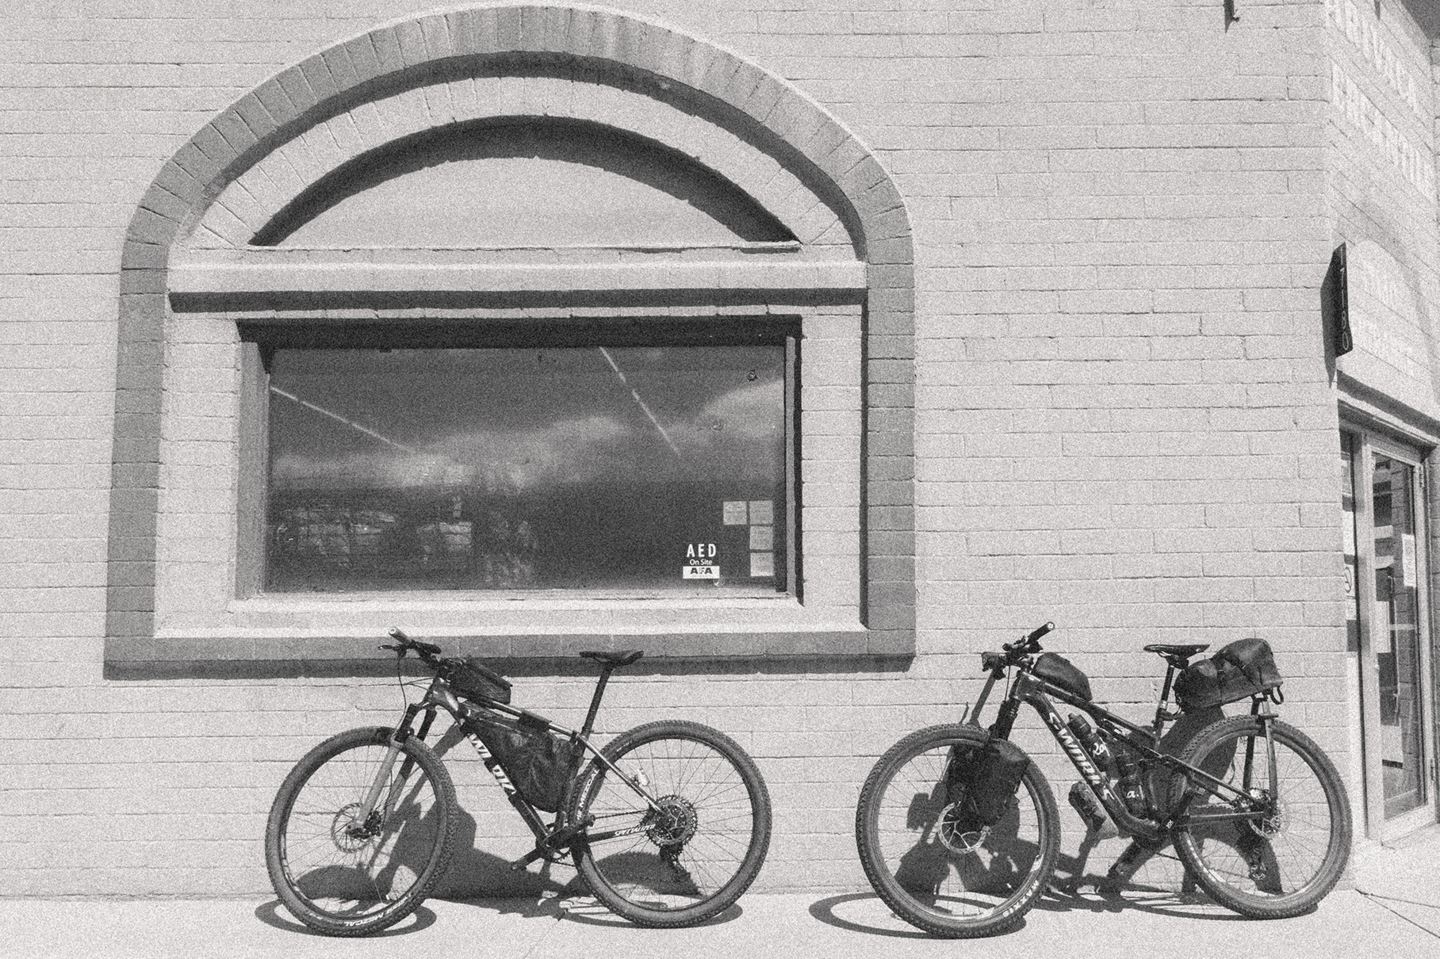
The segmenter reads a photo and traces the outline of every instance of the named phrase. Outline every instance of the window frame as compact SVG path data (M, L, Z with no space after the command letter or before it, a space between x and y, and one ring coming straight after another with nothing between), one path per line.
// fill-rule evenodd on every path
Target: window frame
M799 465L808 500L798 512L804 537L805 602L715 612L629 610L605 620L544 619L495 627L469 610L425 609L436 637L463 651L522 657L565 655L603 643L637 645L666 658L913 656L916 646L914 447L914 249L907 205L884 166L845 126L795 88L697 37L621 14L575 9L537 23L546 39L519 29L520 8L486 8L388 24L311 56L244 95L203 127L163 165L130 221L121 257L116 421L108 553L105 655L107 674L148 675L289 669L304 663L372 659L375 625L410 621L414 606L270 608L222 597L233 595L239 357L234 324L284 311L330 321L349 313L407 320L437 302L454 318L512 318L544 305L586 316L636 310L799 311L805 322L806 449ZM400 135L457 122L512 115L591 119L679 149L726 176L784 223L800 241L792 248L600 250L552 260L550 251L365 249L277 251L248 246L251 237L297 192L337 165ZM426 38L446 37L439 48L409 45L422 21ZM372 51L403 49L407 57L376 62ZM631 54L616 60L614 35ZM701 62L701 73L675 68Z

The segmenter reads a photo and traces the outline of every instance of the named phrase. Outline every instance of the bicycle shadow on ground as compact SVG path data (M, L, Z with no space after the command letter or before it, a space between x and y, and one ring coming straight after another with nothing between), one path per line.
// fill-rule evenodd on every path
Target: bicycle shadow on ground
M1087 856L1060 854L1050 884L1032 905L1032 910L1056 912L1085 911L1098 914L1137 911L1176 918L1222 921L1241 921L1244 917L1226 910L1201 893L1183 884L1178 889L1133 882L1117 891L1099 891L1105 877L1087 874L1085 868ZM810 915L824 924L848 931L889 938L912 939L936 938L905 923L875 893L864 892L831 896L809 906ZM996 936L1009 935L1027 927L1028 917ZM844 909L852 904L862 906L857 909Z
M525 918L563 920L591 926L617 928L636 928L633 923L611 912L585 889L583 882L577 882L576 887L562 894L550 895L537 899L517 899L490 896L459 898L450 900L483 909L488 909L500 915L513 915ZM707 921L686 928L704 928L726 924L739 918L744 912L738 902Z
M922 940L939 938L908 925L901 919L895 916L875 893L862 892L836 895L815 902L807 909L811 916L821 923L850 932L889 938ZM848 905L866 903L865 912L874 915L881 915L896 923L895 927L876 925L867 921L840 914L837 909ZM1027 921L1022 918L1011 932L1024 928Z
M1219 905L1199 888L1173 855L1165 852L1168 845L1153 847L1133 841L1121 857L1132 859L1131 871L1151 869L1168 860L1170 869L1161 871L1160 884L1143 881L1138 875L1118 888L1109 885L1105 876L1087 873L1088 856L1098 843L1088 835L1075 855L1061 853L1048 886L1033 907L1051 912L1080 910L1097 913L1115 913L1134 910L1165 916L1213 921L1239 921L1246 918Z
M280 900L273 899L256 907L253 913L258 920L266 925L283 931L321 938L330 938L305 926L283 909ZM409 916L393 927L377 932L368 934L367 938L381 939L391 937L398 937L421 931L434 924L436 917L435 913L422 904Z

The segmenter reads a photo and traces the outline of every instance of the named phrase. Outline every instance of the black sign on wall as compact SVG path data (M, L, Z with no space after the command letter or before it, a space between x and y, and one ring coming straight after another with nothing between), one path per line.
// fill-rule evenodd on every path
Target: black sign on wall
M1322 288L1322 307L1331 350L1336 357L1346 354L1354 348L1348 312L1347 244L1342 242L1334 251Z

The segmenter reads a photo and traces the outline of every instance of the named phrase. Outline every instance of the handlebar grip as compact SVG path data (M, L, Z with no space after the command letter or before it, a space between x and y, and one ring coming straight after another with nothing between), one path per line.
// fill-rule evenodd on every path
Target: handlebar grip
M387 634L392 638L402 643L410 642L408 638L398 627L392 627L387 630Z
M982 672L992 672L1005 662L1005 657L998 653L992 652L983 652L981 656Z
M1054 622L1047 622L1030 633L1025 640L1026 643L1032 643L1047 634L1055 628Z

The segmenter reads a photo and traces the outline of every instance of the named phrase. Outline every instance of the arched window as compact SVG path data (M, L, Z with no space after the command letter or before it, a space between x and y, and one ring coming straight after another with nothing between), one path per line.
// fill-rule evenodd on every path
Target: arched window
M131 228L122 321L120 420L112 513L111 662L353 657L391 621L490 655L549 655L611 639L677 655L906 652L913 644L908 226L894 187L851 136L796 91L728 53L648 22L603 11L541 7L476 8L385 27L325 51L260 87L204 129L161 174ZM609 56L617 35L636 36L628 58Z

